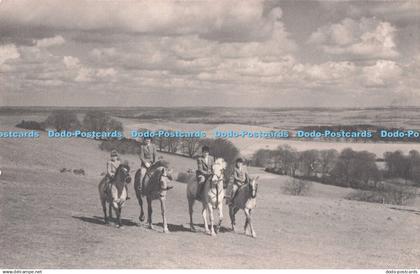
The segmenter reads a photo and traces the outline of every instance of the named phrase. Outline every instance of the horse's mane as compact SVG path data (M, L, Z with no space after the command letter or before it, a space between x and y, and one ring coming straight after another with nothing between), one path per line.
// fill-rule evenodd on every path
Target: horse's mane
M126 171L130 171L130 167L129 167L128 163L123 163L121 164L120 164L116 170L115 174L119 173L123 167L124 168L128 170Z

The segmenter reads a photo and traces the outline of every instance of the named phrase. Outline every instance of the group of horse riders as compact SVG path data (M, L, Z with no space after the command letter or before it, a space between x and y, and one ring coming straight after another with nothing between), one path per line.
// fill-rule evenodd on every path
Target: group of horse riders
M196 197L200 197L204 184L213 173L212 167L214 163L214 159L210 154L210 150L208 146L202 146L202 155L197 158L197 165L196 176L198 185L197 190ZM141 162L140 173L140 182L142 182L145 175L148 174L148 171L153 164L156 163L157 158L156 151L157 151L156 147L152 142L152 138L145 138L144 142L141 146L139 156ZM242 158L236 159L233 174L233 182L230 194L227 198L227 203L230 203L235 197L239 188L249 182L250 178ZM121 163L121 161L116 150L112 150L110 156L112 157L107 162L106 167L107 173L106 171L105 181L106 185L105 190L109 190L109 185L118 167ZM128 195L128 189L126 184L127 200L131 198ZM141 187L140 183L139 187Z

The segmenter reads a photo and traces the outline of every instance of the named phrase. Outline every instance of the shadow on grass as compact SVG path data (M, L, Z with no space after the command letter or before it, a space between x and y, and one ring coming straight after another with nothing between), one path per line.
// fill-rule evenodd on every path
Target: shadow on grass
M85 222L101 225L105 225L103 217L95 216L91 217L79 216L73 216L71 217L79 220ZM123 226L138 226L138 224L128 219L123 219L122 217L121 222ZM116 218L110 218L109 221L113 223L117 222L116 221Z

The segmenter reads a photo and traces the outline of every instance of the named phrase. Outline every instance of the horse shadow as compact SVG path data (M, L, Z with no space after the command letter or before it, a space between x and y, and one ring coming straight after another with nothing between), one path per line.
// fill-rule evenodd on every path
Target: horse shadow
M91 217L79 216L73 216L71 217L81 221L95 224L100 225L105 225L103 217L95 216ZM138 226L138 224L128 219L123 219L122 217L121 222L121 224L124 226ZM111 222L115 222L118 220L115 218L109 218L109 221Z
M232 230L228 228L221 226L219 230L219 233L222 233L231 232ZM204 231L204 224L194 224L194 226L197 226L203 229ZM216 225L214 225L214 229L216 229Z
M170 224L168 223L167 225L170 232L190 232L190 229L183 226L182 224L178 225L174 224ZM161 222L157 223L152 224L159 227L161 227L163 230L163 223Z

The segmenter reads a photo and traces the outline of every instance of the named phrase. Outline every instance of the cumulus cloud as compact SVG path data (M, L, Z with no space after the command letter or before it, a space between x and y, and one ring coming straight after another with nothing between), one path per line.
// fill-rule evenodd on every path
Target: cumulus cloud
M264 14L264 2L259 0L253 1L244 1L238 0L224 1L220 0L212 1L139 1L100 1L78 0L67 1L61 0L46 0L39 2L28 0L5 0L0 7L0 25L7 26L19 25L23 27L31 27L36 26L40 27L67 30L99 31L104 30L112 30L120 32L128 32L178 35L197 34L209 39L224 40L246 40L263 39L271 34L273 23L282 15L281 8L276 8L267 15Z
M339 23L327 25L319 28L316 32L312 33L309 39L309 43L317 45L327 53L337 55L344 55L357 56L371 58L394 58L399 56L396 47L395 38L396 28L388 22L380 21L375 18L364 18L357 20L346 18Z
M0 65L4 64L7 60L19 58L20 57L20 53L19 52L14 44L8 44L4 45L0 45Z
M99 78L114 78L118 72L113 68L94 68L84 65L80 62L79 58L71 56L63 56L63 62L65 66L69 71L74 73L74 80L77 82L89 82Z
M65 43L65 39L62 36L58 35L53 37L36 40L33 41L36 46L39 47L49 47L54 46L61 45Z

